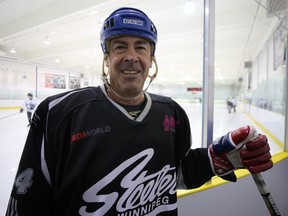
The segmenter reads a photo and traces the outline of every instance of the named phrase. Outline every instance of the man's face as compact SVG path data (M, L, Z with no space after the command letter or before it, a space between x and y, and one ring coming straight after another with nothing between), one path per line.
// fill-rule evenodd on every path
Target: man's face
M150 43L146 40L141 38L135 37L124 36L122 37L118 37L111 40L109 46L109 53L107 57L106 65L108 68L108 72L110 75L110 84L113 90L122 96L127 97L132 97L138 95L143 89L144 83L148 75L149 70L152 66L152 62L151 51Z

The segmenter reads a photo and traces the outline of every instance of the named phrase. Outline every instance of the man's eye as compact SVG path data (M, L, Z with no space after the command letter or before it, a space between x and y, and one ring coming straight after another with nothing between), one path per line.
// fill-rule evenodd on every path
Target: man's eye
M144 46L138 46L135 48L142 51L146 51L146 47Z
M125 46L121 45L117 46L113 49L117 50L120 50L125 49Z

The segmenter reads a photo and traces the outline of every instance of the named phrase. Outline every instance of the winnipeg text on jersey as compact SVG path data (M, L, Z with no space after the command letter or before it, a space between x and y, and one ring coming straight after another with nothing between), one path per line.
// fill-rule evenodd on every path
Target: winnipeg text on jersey
M149 216L156 215L162 212L174 210L177 208L177 204L169 200L176 192L176 184L175 167L171 167L170 165L165 165L162 169L157 172L147 175L147 171L145 167L153 157L154 151L153 149L147 149L126 160L107 175L87 190L83 195L83 199L87 204L96 203L105 203L102 207L93 212L89 212L87 206L82 206L79 211L81 216L86 216L105 215L112 207L114 205L116 206L117 216L140 216L144 215ZM101 194L100 191L105 187L109 187L109 184L118 176L126 170L131 170L131 171L126 174L120 182L121 186L126 191L119 197L118 191L113 191L108 194ZM135 167L132 170L131 167Z

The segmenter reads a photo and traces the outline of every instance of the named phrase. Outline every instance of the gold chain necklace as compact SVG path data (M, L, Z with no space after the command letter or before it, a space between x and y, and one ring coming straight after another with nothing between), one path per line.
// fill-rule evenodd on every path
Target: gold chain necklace
M131 115L130 116L134 117L138 117L142 110L137 110L139 111L131 111L127 112Z

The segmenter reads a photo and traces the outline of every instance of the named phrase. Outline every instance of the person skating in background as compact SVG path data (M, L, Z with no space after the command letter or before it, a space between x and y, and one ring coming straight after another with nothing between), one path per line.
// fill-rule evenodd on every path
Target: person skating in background
M232 97L231 101L232 105L231 103L231 109L232 107L234 114L236 111L237 101L235 97Z
M32 116L34 112L35 111L38 104L38 102L37 98L33 97L33 94L32 93L28 93L27 95L27 99L26 99L24 104L22 108L20 110L21 114L24 110L24 108L27 112L28 123L27 127L29 127L31 125L32 121Z
M230 98L229 96L226 100L226 102L228 113L231 113L231 109L233 104L232 103Z

